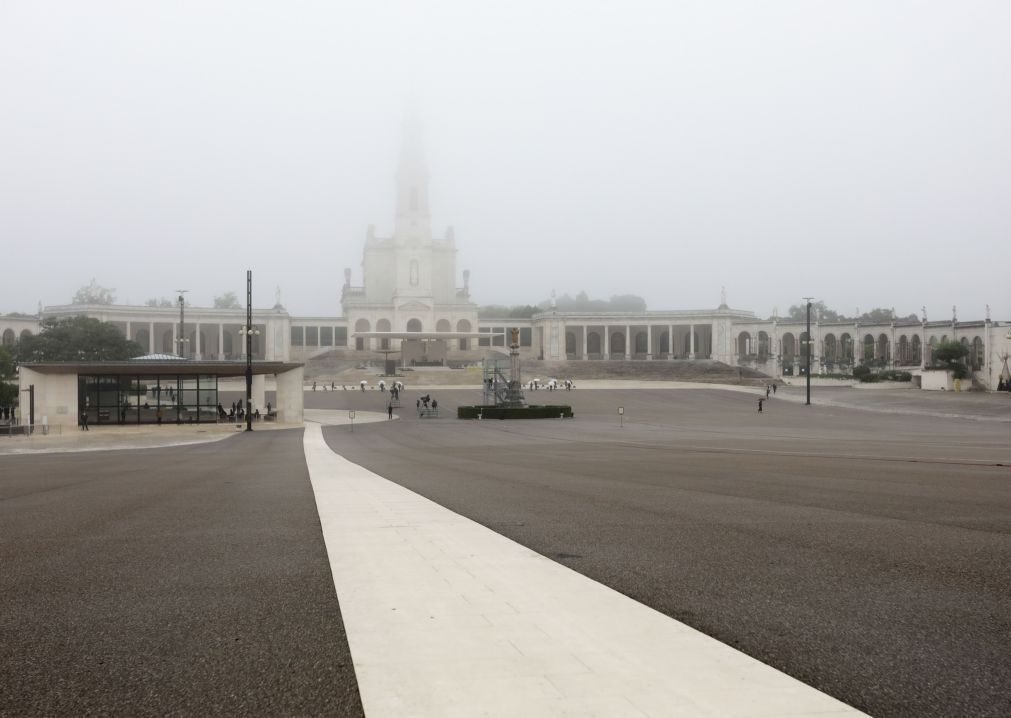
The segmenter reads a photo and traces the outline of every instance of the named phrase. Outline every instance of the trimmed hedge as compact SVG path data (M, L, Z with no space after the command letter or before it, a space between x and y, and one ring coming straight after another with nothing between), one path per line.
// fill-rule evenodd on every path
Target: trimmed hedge
M480 412L483 419L542 419L559 418L562 414L566 419L574 416L570 405L536 405L525 407L502 407L483 405L475 406L459 406L457 410L458 419L477 419Z

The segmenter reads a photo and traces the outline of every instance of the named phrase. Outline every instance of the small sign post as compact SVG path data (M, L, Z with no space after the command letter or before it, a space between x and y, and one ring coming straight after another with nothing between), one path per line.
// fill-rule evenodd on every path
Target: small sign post
M351 433L353 433L354 422L355 416L355 411L353 410L349 410L348 414L350 422L351 428Z
M620 424L620 428L623 428L623 420L624 408L622 407L618 407L618 412Z

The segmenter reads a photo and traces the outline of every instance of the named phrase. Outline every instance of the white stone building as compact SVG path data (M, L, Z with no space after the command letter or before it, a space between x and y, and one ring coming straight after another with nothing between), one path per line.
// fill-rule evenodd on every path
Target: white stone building
M341 313L330 316L291 316L278 300L271 309L254 309L254 360L300 362L328 352L371 361L393 353L406 363L475 362L490 350L506 353L509 330L518 328L522 357L558 361L641 361L710 360L752 367L773 376L798 376L805 365L804 348L811 346L811 374L847 373L862 360L893 368L923 369L931 364L931 348L944 339L956 339L970 347L969 364L979 385L995 388L1011 347L1011 322L991 320L988 307L984 320L959 321L953 312L951 320L927 322L925 314L918 321L895 320L882 323L824 322L814 315L808 345L805 323L775 317L763 320L750 311L729 308L724 292L717 308L616 313L561 312L551 308L528 319L479 319L478 306L471 298L469 271L456 272L457 245L451 226L440 239L432 234L428 195L428 173L417 130L409 130L402 147L396 179L396 200L392 234L380 237L371 225L366 233L359 284L355 284L352 270L347 268L340 297ZM172 353L203 361L245 358L240 329L245 323L245 310L187 307L183 324L177 307L161 308L113 305L63 305L45 307L38 318L0 314L0 341L11 346L24 332L37 333L41 317L61 317L83 314L113 323L148 352Z

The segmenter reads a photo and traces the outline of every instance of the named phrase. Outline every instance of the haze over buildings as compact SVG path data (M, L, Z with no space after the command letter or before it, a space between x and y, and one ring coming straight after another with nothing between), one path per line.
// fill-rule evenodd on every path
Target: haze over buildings
M901 317L926 306L932 319L951 315L981 317L988 302L996 319L1011 318L1004 257L1011 228L1011 91L1006 81L1011 55L1005 36L1011 9L1006 3L695 3L672 8L662 3L392 3L336 6L326 3L125 4L15 1L0 8L0 233L10 268L0 289L0 311L34 312L38 302L61 305L92 278L115 289L119 302L140 304L184 286L197 306L228 290L242 293L246 268L254 269L256 305L271 306L277 284L288 309L301 315L337 313L345 265L359 269L367 227L388 235L404 108L414 104L424 121L434 231L453 225L460 248L456 267L472 271L473 300L480 304L536 303L552 293L639 294L655 309L714 307L726 285L730 304L766 316L812 294L842 313L893 305Z

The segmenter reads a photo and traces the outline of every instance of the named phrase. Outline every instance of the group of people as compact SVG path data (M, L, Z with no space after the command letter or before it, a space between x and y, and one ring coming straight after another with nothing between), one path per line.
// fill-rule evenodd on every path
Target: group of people
M0 421L7 423L16 423L16 412L14 406L4 406L0 408Z
M777 390L777 386L776 382L771 384L767 384L765 388L765 396L758 399L758 413L763 413L763 402L769 399L771 394L775 394Z
M998 382L997 391L1004 391L1011 392L1011 376L1006 381L1002 375Z
M426 394L417 400L416 405L419 415L431 414L438 411L438 402L428 394Z
M553 391L563 386L566 391L571 391L575 386L574 382L570 379L566 379L559 383L557 379L552 378L543 383L538 379L535 378L528 382L528 389L535 391L543 388L549 391Z
M336 387L335 382L332 381L329 386L329 391L336 391ZM317 388L317 381L314 380L312 383L312 391L316 392ZM327 392L328 387L325 381L322 385L322 390ZM342 385L342 389L346 390L346 387Z

